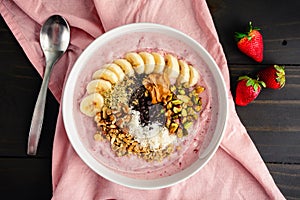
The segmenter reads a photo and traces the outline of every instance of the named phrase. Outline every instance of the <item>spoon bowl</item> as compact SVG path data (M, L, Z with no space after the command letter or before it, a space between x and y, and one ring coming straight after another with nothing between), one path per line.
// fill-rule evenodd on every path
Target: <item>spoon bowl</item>
M54 15L49 17L43 25L40 32L40 44L44 54L46 63L43 81L41 87L34 110L32 119L29 133L28 142L27 155L36 155L37 147L41 132L44 115L46 96L51 72L54 65L67 49L69 45L70 39L70 29L68 23L62 16Z
M65 19L62 17L58 15L54 15L49 18L48 19L42 27L40 33L40 43L43 50L43 51L62 52L66 51L67 48L69 44L70 38L70 31L69 26Z

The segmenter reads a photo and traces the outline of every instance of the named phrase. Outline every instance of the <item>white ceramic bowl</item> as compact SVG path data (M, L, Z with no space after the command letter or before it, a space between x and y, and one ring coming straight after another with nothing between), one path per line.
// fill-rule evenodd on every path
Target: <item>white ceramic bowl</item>
M208 52L198 43L190 37L183 33L175 29L162 25L147 23L136 23L122 26L114 29L102 35L90 44L79 57L70 73L64 88L62 106L64 124L69 139L76 152L87 165L98 174L111 181L129 187L143 189L157 189L170 186L187 179L199 171L210 159L219 147L226 124L227 114L227 95L223 78L217 65ZM166 49L195 61L194 65L200 72L202 79L207 85L208 96L209 105L204 106L201 118L205 118L206 112L210 113L211 119L203 120L206 124L206 131L203 144L194 161L184 169L169 175L147 179L141 178L143 174L136 178L132 176L128 176L123 172L119 173L108 166L99 161L94 153L89 146L91 142L89 138L93 138L93 132L92 125L83 121L82 115L78 108L80 97L84 96L86 83L91 79L91 74L101 65L111 61L122 54L123 53L141 48L153 48ZM124 35L126 35L127 39L123 39ZM184 156L189 156L188 153Z

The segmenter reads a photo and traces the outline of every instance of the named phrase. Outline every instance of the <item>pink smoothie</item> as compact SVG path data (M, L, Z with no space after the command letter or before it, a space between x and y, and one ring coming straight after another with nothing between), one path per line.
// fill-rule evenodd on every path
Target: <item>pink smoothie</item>
M192 48L180 41L174 38L155 33L150 33L139 32L125 35L120 38L107 42L105 46L100 48L89 60L87 64L80 74L81 74L76 83L75 99L74 104L74 113L78 132L85 146L93 156L97 160L104 165L118 173L122 174L129 177L147 179L153 179L172 175L190 166L199 156L205 149L209 143L212 136L216 122L217 110L217 91L213 90L216 86L213 80L211 73L198 54ZM162 51L171 53L193 65L200 72L200 79L198 84L206 88L201 95L203 107L198 120L195 124L188 136L178 139L177 144L181 146L181 150L175 152L169 157L160 162L147 162L135 156L129 156L117 157L110 147L108 141L99 142L94 140L94 135L96 131L96 125L93 118L88 117L80 112L79 107L82 98L86 96L86 86L88 82L92 80L92 73L99 69L105 64L109 63L118 58L123 58L124 54L131 51L135 51L150 49L154 51Z

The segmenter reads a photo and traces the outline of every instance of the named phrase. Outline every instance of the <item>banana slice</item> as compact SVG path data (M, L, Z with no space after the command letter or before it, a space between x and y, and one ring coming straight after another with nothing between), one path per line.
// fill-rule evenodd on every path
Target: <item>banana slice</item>
M93 75L92 76L93 79L103 79L108 81L112 84L116 84L118 82L118 78L116 74L112 71L108 69L104 68L101 69L96 71L95 71Z
M110 70L114 72L117 76L118 77L118 81L121 82L124 80L125 74L120 66L116 64L112 63L111 64L107 64L103 67L105 67Z
M87 96L81 101L80 106L80 111L86 115L90 117L96 116L95 115L99 112L100 112L103 106L104 102L104 100L101 94L97 93L94 93Z
M134 52L130 52L125 55L125 57L131 64L133 68L137 74L140 74L144 73L144 62L141 56L138 54Z
M164 57L160 54L156 52L152 52L151 54L153 55L155 62L155 66L153 72L155 73L159 73L160 75L163 71L165 67L165 61Z
M189 65L190 73L189 86L191 87L195 85L198 81L200 77L200 76L198 72L193 66Z
M110 90L111 90L112 86L112 85L109 81L102 79L97 79L90 81L87 86L86 89L88 94L97 93L104 94L102 93Z
M128 75L130 77L134 75L134 69L133 69L131 64L125 59L115 59L117 60L112 61L116 64L120 66L127 76Z
M189 65L187 64L188 63L182 60L180 60L178 61L180 69L180 74L177 80L177 83L181 84L189 82L190 78L190 72Z
M177 58L170 54L168 54L165 56L166 64L164 71L167 75L170 81L173 82L174 78L176 80L178 77L180 73L179 66Z
M139 54L142 58L144 62L145 66L144 72L145 74L149 74L153 72L155 65L155 61L153 55L147 52L140 52Z

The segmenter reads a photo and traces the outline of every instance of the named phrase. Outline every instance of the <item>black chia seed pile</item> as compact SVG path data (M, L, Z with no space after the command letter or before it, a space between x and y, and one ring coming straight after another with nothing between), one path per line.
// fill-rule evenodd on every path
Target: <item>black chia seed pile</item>
M142 126L146 126L150 124L149 123L153 122L157 122L161 124L165 124L164 109L163 105L159 104L152 104L152 99L150 93L148 93L147 89L142 85L141 85L133 91L131 96L129 100L129 107L133 107L133 110L139 111L141 124Z

